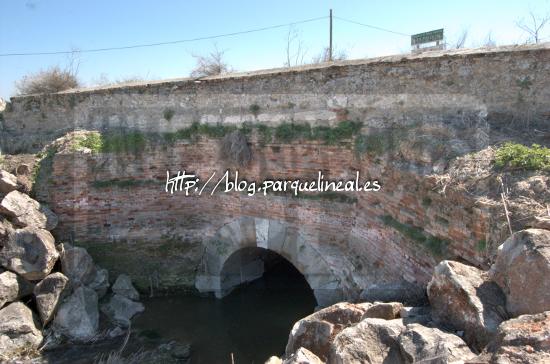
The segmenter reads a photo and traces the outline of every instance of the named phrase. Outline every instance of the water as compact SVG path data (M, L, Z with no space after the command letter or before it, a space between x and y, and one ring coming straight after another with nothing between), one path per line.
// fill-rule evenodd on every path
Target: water
M294 322L312 313L316 304L313 294L303 276L288 262L281 260L274 265L263 277L245 286L239 287L228 296L220 300L212 298L203 298L187 295L153 298L144 301L146 310L132 322L134 328L157 334L165 339L191 343L192 348L191 364L216 364L231 363L231 352L236 364L262 364L272 355L281 356L284 352L289 333Z

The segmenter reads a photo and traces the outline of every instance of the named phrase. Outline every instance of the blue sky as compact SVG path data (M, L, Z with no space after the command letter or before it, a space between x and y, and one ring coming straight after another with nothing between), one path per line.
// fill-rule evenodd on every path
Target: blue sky
M57 51L111 47L185 39L234 32L326 16L332 7L335 16L408 34L443 28L448 39L454 40L464 28L469 30L467 46L479 46L490 32L498 45L526 42L526 35L514 23L528 16L530 10L542 15L550 12L550 0L489 0L431 1L427 0L343 1L318 0L314 1L283 0L273 1L208 1L74 0L0 0L0 53ZM80 54L79 76L84 84L91 85L102 76L112 79L135 77L150 79L186 77L195 64L194 54L204 54L212 50L215 45L225 51L227 61L238 71L280 67L285 62L288 27L236 36L188 43L119 51ZM410 39L405 36L384 32L334 19L334 42L337 49L346 49L350 58L361 58L401 53L409 50ZM40 56L0 57L0 97L7 98L15 93L14 82L23 76L56 65L65 66L68 60L67 55L44 55ZM306 51L306 61L319 53L328 42L328 20L324 19L295 26ZM550 42L550 24L542 35Z

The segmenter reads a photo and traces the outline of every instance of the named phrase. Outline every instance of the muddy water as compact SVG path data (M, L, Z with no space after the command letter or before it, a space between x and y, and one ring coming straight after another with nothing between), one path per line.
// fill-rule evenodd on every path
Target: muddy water
M144 300L145 312L135 319L133 325L137 330L145 330L164 339L191 343L192 348L191 364L204 364L231 363L232 352L235 364L263 363L272 355L281 355L284 351L288 336L294 322L313 312L316 303L313 294L303 276L286 261L282 261L265 273L263 277L245 286L239 287L228 296L220 300L193 296L185 296L161 297Z

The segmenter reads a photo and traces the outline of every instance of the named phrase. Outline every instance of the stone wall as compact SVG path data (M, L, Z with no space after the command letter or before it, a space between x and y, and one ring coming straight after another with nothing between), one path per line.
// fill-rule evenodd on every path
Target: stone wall
M346 299L356 299L361 291L380 282L426 284L436 263L443 258L465 261L486 268L493 241L494 221L502 217L462 189L441 187L438 177L452 159L487 147L496 131L514 124L522 127L549 120L550 45L390 57L295 69L276 70L195 80L181 80L114 88L72 91L52 95L13 98L2 125L2 150L33 151L69 130L81 128L109 133L137 131L148 141L139 151L99 152L71 149L51 155L41 166L49 170L38 192L38 198L49 203L62 221L55 232L58 239L70 239L89 248L96 261L110 270L128 272L140 289L205 287L203 282L214 291L224 289L220 282L224 260L243 246L269 247L283 240L293 245L273 249L293 263L308 278L320 272L328 279L309 284L316 290L330 286ZM166 171L186 170L196 173L204 182L215 171L219 177L228 166L220 157L220 139L203 135L167 141L162 137L195 124L241 125L247 121L255 128L248 137L253 157L250 165L239 169L240 177L255 182L266 178L315 179L319 170L329 179L354 179L357 170L363 179L378 179L383 186L380 192L356 193L343 200L321 195L315 199L224 193L201 197L165 193ZM344 120L364 123L359 135L332 143L305 138L287 141L274 138L263 142L258 125L272 129L281 124L338 127ZM284 230L284 240L261 237ZM255 231L255 237L243 237L238 231Z
M13 97L0 126L2 133L0 148L4 153L35 151L54 139L73 129L111 130L115 128L128 128L148 132L161 132L174 131L196 122L236 124L248 121L275 124L285 121L306 122L323 125L332 125L343 118L359 119L369 127L384 127L390 124L408 125L412 123L442 121L450 123L481 115L494 125L517 120L525 123L547 118L550 113L549 97L550 43L535 46L507 47L428 54L394 56L297 68L280 69L193 80L188 79L155 82L122 87L70 91L49 95Z
M221 177L227 167L219 158L219 139L203 138L193 143L182 141L169 146L151 144L139 154L115 153L58 153L54 157L47 187L40 192L40 199L49 202L62 221L54 233L61 239L71 239L87 247L96 260L110 269L129 273L139 287L146 290L152 281L164 289L194 287L196 276L210 267L204 267L205 247L215 245L222 262L239 248L251 245L273 249L295 264L306 277L322 265L317 261L322 257L323 274L338 282L337 288L349 299L356 297L360 291L376 283L405 281L422 285L427 283L434 265L442 258L462 259L478 266L485 266L487 251L478 249L479 243L488 239L488 221L492 211L474 205L475 200L455 191L449 191L443 195L434 190L435 180L411 171L397 169L390 163L375 163L372 158L358 156L349 145L329 146L313 141L260 145L253 134L251 141L253 159L249 167L239 169L239 179L262 182L265 178L315 180L319 171L323 171L326 179L354 180L356 170L360 172L361 180L378 179L382 186L381 191L348 193L349 200L338 201L320 194L316 199L293 198L289 196L263 195L249 196L242 192L218 193L213 195L187 196L183 192L165 193L166 171L184 170L195 173L205 182L214 171ZM284 228L284 240L292 244L291 249L275 248L255 235L251 242L241 237L245 228L233 229L230 240L221 239L223 229L244 217L252 219L252 230L258 233L259 225L266 224L265 236ZM429 247L414 237L419 233L432 238L437 246ZM311 260L303 259L309 249Z

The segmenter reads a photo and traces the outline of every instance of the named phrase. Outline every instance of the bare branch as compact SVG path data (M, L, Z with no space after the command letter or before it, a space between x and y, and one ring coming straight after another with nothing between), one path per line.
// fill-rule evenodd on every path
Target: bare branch
M219 50L215 44L214 50L205 56L197 55L192 55L196 60L196 64L195 68L191 71L190 76L194 78L198 78L202 77L218 75L233 72L233 68L227 64L224 58L225 50Z
M468 29L463 29L452 48L459 49L464 48L465 46L466 40L468 36Z
M286 60L284 64L285 67L290 67L304 64L304 59L307 53L303 46L303 43L300 37L300 32L294 26L290 26L287 34L286 41Z
M529 14L530 18L530 22L526 22L523 18L515 23L517 27L525 32L529 35L527 42L531 42L538 43L541 41L541 34L543 30L550 20L550 14L547 14L541 17L536 16L532 10Z

